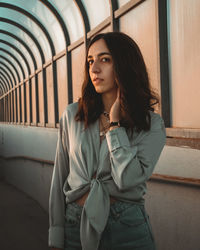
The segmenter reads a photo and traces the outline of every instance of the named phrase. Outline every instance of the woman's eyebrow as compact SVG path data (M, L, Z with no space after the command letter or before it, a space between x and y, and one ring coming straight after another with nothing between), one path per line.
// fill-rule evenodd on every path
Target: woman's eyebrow
M102 52L96 55L99 57L103 55L110 55L110 56L112 55L108 52ZM92 58L93 56L92 55L88 55L88 58Z

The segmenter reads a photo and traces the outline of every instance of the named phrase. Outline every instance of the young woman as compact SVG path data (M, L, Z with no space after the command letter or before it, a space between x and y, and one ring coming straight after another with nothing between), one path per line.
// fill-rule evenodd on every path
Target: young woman
M78 102L68 105L62 116L60 123L58 142L50 195L50 216L49 245L52 249L79 250L124 250L128 249L147 250L155 250L155 245L148 217L144 207L144 195L146 191L146 182L151 175L165 143L165 130L162 118L154 112L153 105L158 103L158 97L151 91L147 72L143 58L137 44L126 34L118 32L110 32L97 35L90 41L86 55L85 72L85 78L82 89L82 95Z

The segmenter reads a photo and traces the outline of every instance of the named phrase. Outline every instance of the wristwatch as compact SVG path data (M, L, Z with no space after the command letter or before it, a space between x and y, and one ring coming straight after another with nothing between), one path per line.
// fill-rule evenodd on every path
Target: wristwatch
M120 127L120 122L118 121L116 122L110 122L110 127L116 126Z

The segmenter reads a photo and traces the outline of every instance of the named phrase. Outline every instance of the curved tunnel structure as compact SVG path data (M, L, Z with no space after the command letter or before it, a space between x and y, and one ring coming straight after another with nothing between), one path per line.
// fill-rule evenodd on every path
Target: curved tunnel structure
M0 39L1 49L1 61L4 67L10 68L12 65L12 73L18 78L13 86L13 82L9 79L10 85L5 84L7 80L1 69L1 121L21 124L45 126L55 127L64 108L59 106L58 79L59 70L58 62L59 58L64 57L66 64L66 81L68 94L66 104L73 101L72 78L72 66L71 55L73 50L77 47L83 44L86 46L88 38L92 35L90 25L89 18L95 18L86 12L87 1L66 1L62 3L55 3L55 1L38 1L32 0L27 3L20 1L4 1L0 3L1 17L0 16L1 27L0 32L2 39ZM113 17L117 5L116 1L102 1L98 3L102 11L110 15L100 29L110 25L112 30L118 30L116 25L117 21ZM38 76L42 74L43 96L43 105L39 108L38 87ZM54 100L49 100L47 77L47 70L52 76L52 91L51 96ZM53 113L50 118L48 109L53 107ZM94 3L88 1L89 8L94 7ZM17 65L17 69L13 68L12 64ZM105 17L102 12L100 19ZM41 115L41 109L43 109L43 115ZM35 117L32 110L35 110ZM33 88L36 90L33 94ZM5 110L9 111L8 115ZM97 21L91 20L95 23Z
M199 217L200 195L199 191L200 183L200 117L198 113L200 89L199 85L200 43L199 29L200 15L200 0L187 1L167 0L66 0L59 1L52 0L0 0L0 167L0 177L27 193L36 200L48 212L48 197L57 140L57 130L62 112L68 104L77 101L80 95L83 77L85 53L89 39L94 35L101 32L116 31L121 31L131 36L138 44L144 56L152 86L160 96L161 104L157 110L162 116L165 122L167 133L167 143L152 177L148 183L150 191L147 195L147 204L152 222L159 250L178 250L199 249ZM190 219L185 220L189 213Z

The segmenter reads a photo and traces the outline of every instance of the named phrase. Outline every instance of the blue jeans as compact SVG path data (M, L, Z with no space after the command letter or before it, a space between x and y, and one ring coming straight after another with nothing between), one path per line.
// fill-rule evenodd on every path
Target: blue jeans
M136 204L123 202L118 202L111 204L109 217L104 232L103 232L98 250L154 250L156 249L151 227L148 216L143 205ZM81 246L80 237L80 220L82 209L83 208L75 203L67 204L65 224L65 250L82 250Z

